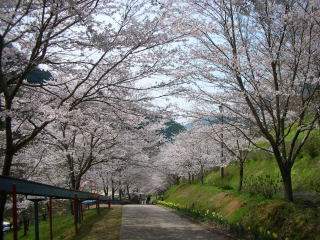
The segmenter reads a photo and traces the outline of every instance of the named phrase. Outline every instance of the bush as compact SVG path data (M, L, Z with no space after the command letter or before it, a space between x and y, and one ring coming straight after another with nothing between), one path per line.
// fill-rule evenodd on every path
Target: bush
M233 187L229 185L225 185L221 187L221 189L226 190L233 190Z
M213 183L213 185L214 185L219 188L225 190L231 190L234 188L229 184L228 180L219 178L217 179L215 179Z
M311 181L310 184L312 190L318 193L320 193L320 182L316 180L317 181Z
M244 179L243 186L244 191L254 195L255 194L261 195L264 197L269 199L272 198L279 188L280 188L281 180L279 176L262 175L260 176L255 177L253 176L247 177Z
M320 141L319 136L311 135L304 145L302 151L309 155L309 156L313 158L317 157L319 153L319 149Z

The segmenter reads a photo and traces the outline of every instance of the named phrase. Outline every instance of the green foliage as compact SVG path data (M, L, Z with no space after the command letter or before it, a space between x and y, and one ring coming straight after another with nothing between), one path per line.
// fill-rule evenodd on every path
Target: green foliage
M219 179L215 179L214 183L212 184L219 188L223 189L224 190L230 190L234 189L228 182L226 179L218 178Z
M311 135L308 140L303 147L302 150L305 154L307 154L312 158L316 158L320 153L320 139L319 134L315 133Z
M166 139L171 139L176 135L185 130L185 128L180 124L175 121L172 120L165 123L165 125L166 127L160 130L160 134L164 135Z
M46 81L52 79L52 76L50 72L48 71L43 70L38 68L34 68L27 74L26 78L28 82L28 83L37 84L42 84Z
M277 191L282 185L281 183L282 183L280 176L262 175L258 176L249 176L245 177L243 184L243 190L253 195L256 194L262 195L264 198L271 199Z
M315 192L320 193L320 182L318 181L311 181L310 184L311 187Z

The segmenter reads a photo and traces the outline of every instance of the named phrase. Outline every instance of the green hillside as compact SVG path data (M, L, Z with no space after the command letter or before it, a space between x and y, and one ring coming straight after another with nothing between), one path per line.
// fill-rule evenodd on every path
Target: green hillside
M296 191L308 191L313 192L320 191L320 176L319 172L320 166L320 136L319 131L313 132L308 141L304 146L302 152L297 158L292 170L293 189ZM260 176L270 175L274 179L280 180L280 173L272 154L260 150L256 150L248 154L248 159L245 164L244 171L244 177L246 180ZM225 178L221 180L218 168L208 172L205 178L205 183L212 184L222 187L232 187L233 189L237 189L239 180L238 165L235 163L225 168ZM281 183L278 188L282 188Z
M295 198L294 204L284 201L280 190L282 189L281 179L277 165L271 154L260 150L256 150L249 153L248 158L245 164L244 183L244 188L241 193L237 192L239 177L239 172L238 165L235 163L225 168L225 177L221 180L219 168L213 169L206 174L204 185L198 184L188 184L176 185L170 188L165 194L165 202L180 204L184 208L193 209L192 211L200 211L217 212L228 223L241 226L245 229L254 229L258 232L261 231L270 234L270 239L295 239L320 240L320 176L319 172L320 166L320 136L319 131L314 131L298 157L292 170L292 176L294 193L300 198ZM277 190L268 197L259 190L266 189L267 193L272 188Z
M265 199L259 196L254 196L244 193L241 194L231 190L224 190L211 185L204 185L196 184L188 185L184 185L174 186L165 193L165 202L180 204L182 206L198 211L215 212L231 225L241 226L242 229L253 231L258 231L267 233L266 235L270 234L270 238L262 238L264 239L309 240L320 240L320 211L319 207L302 203L290 203L278 198L270 199ZM273 233L276 237L272 237ZM201 219L202 221L207 219ZM257 239L263 239L258 237Z

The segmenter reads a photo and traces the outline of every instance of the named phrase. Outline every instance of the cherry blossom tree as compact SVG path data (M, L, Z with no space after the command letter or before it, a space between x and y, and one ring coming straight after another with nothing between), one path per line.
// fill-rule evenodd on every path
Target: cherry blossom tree
M178 77L191 87L186 87L185 92L195 99L210 111L216 106L220 105L232 112L239 118L257 127L260 133L267 141L278 165L283 181L285 200L293 201L291 175L291 169L304 144L315 126L317 115L314 109L317 102L315 97L319 84L319 73L317 65L314 60L319 54L319 26L316 18L312 16L318 11L313 6L316 2L302 1L209 1L195 1L189 0L183 12L189 12L185 22L193 31L193 39L186 52L181 58L185 61Z
M134 101L141 102L150 98L145 94L148 89L155 87L162 87L169 83L155 83L151 76L157 73L163 73L170 62L169 55L175 51L173 47L167 46L179 36L170 31L169 23L165 20L167 16L166 9L160 4L147 1L104 1L90 0L68 1L64 2L40 0L34 1L1 1L0 24L0 50L1 68L0 76L1 110L2 122L5 133L5 142L2 169L2 175L9 176L13 160L13 156L19 152L51 123L71 111L78 110L82 102L102 102L110 106L114 109L122 109L124 103ZM36 67L41 67L50 71L52 79L43 83L31 84L26 81L26 75ZM140 96L133 99L128 96L123 99L118 98L133 89L140 91ZM137 87L136 83L147 76L150 83L147 87ZM1 224L6 196L2 194L0 204ZM124 111L129 110L133 113L135 108L125 107ZM45 102L42 95L46 95Z
M256 139L253 130L249 128L244 123L240 123L234 119L227 119L224 124L220 123L213 123L206 125L202 126L200 130L205 137L211 139L221 146L225 152L223 157L228 159L227 163L233 162L237 162L239 165L239 178L238 191L241 191L242 189L244 174L244 166L249 152L253 149L252 144Z
M226 166L228 162L221 162L219 157L218 144L208 137L210 135L204 135L201 129L193 129L188 131L181 133L175 137L174 142L169 142L161 148L162 150L158 157L157 163L160 169L162 167L164 172L171 175L175 175L178 180L181 176L182 177L188 178L190 183L194 181L196 176L199 176L200 180L203 184L205 171L215 166Z

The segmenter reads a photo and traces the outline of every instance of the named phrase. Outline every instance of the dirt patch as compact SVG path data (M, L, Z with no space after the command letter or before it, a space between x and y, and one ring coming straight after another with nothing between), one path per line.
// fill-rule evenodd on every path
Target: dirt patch
M186 197L190 195L190 191L188 190L183 190L179 191L177 194L176 192L176 196L181 197Z
M174 194L175 195L178 197L183 197L190 196L190 195L192 192L192 187L191 189L183 186L177 189L176 190Z
M241 199L237 198L236 198L232 200L224 207L226 211L226 213L225 217L227 218L232 215L235 211L239 210L243 205L243 201Z

